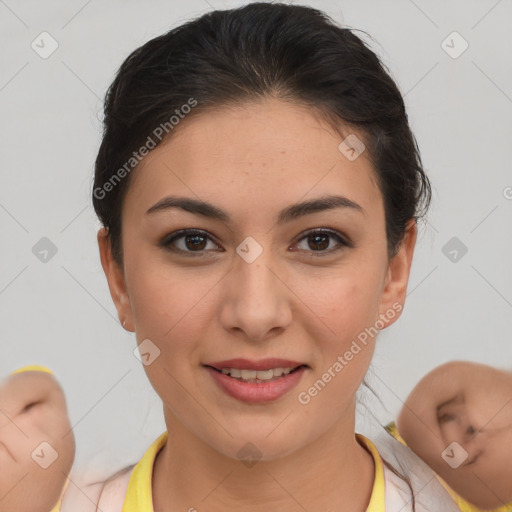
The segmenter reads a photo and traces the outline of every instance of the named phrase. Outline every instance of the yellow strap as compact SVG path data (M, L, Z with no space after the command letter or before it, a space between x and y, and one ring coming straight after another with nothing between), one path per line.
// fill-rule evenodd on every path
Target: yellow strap
M167 431L164 431L152 444L131 472L122 512L154 512L152 498L152 484L153 468L157 453L163 448L167 439Z
M369 504L366 512L381 512L385 511L385 482L383 466L383 462L377 449L373 442L361 434L356 433L356 438L362 442L366 448L371 454L374 460L375 468L375 472L374 483Z
M156 456L160 450L165 444L167 437L167 430L155 440L132 471L128 485L122 512L154 512L153 508L152 493L152 476L154 463ZM385 481L382 460L376 447L370 440L361 434L355 434L360 443L370 452L374 460L375 466L375 478L369 505L366 512L383 512L385 509Z
M52 508L50 512L61 512L61 507L64 494L68 486L69 482L69 477L68 477L65 484L60 497L58 501L54 507Z
M27 365L16 370L9 374L12 375L29 371L38 371L48 373L54 376L54 372L48 368L44 366L38 365Z
M407 445L404 439L402 438L397 429L395 422L390 422L389 424L385 426L385 429L402 444L406 447Z

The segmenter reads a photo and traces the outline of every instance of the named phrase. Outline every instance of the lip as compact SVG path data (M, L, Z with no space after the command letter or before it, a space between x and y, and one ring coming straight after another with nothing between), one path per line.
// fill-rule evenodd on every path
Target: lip
M261 403L274 401L280 398L292 389L297 386L307 368L305 365L297 369L272 381L264 382L244 382L224 374L210 366L203 366L209 372L217 386L228 395L238 400L249 403ZM231 368L236 368L232 365Z
M248 369L251 370L267 370L271 368L295 368L302 365L307 366L306 364L301 362L277 358L268 358L255 361L256 360L250 360L243 358L233 358L233 359L204 363L202 364L206 366L210 366L219 370L223 368Z

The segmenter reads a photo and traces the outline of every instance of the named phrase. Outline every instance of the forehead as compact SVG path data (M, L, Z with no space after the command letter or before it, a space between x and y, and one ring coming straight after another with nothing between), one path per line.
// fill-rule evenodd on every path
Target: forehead
M145 157L135 170L125 201L130 204L130 211L144 208L144 212L152 205L167 194L177 194L226 205L234 211L272 205L279 209L287 204L327 195L340 194L358 203L366 210L378 209L381 199L373 169L364 151L356 160L349 160L339 148L343 138L317 115L305 106L274 99L201 112L183 120L177 131ZM346 135L354 133L345 128Z

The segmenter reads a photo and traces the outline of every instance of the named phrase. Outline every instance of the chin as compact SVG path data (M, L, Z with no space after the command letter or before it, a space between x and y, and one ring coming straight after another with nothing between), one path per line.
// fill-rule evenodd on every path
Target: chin
M267 461L268 462L281 459L295 452L299 447L295 438L293 445L288 445L283 438L277 436L276 438L271 440L261 436L240 435L229 441L229 445L217 446L212 445L212 447L225 456L234 460L247 461L247 466L249 467L257 462Z

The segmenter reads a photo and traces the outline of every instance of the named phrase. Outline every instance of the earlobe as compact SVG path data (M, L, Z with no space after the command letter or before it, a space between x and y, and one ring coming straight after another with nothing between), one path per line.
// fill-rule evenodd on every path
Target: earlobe
M98 231L97 235L101 264L106 277L112 299L116 308L120 321L125 329L130 330L131 316L131 310L129 298L127 291L123 270L113 258L111 246L111 242L108 235L108 230L103 227Z
M415 219L411 219L407 225L404 237L403 242L398 252L389 263L389 267L387 273L379 310L380 318L386 320L386 327L392 324L399 318L405 302L407 288L417 236L417 227Z

